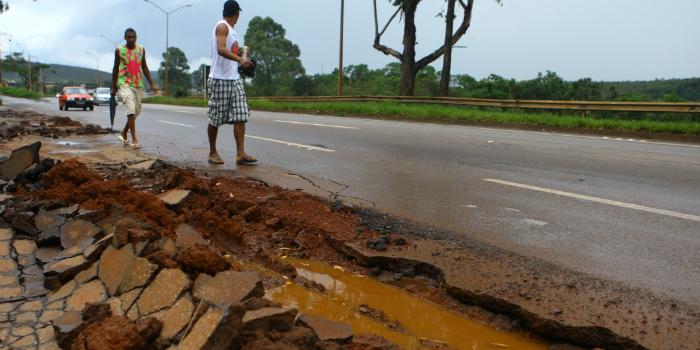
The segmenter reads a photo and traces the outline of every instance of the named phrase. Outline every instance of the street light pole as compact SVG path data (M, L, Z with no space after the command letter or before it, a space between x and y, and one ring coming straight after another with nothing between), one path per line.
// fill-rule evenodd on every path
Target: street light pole
M339 59L339 64L338 87L338 96L343 96L343 79L344 75L343 70L344 43L344 0L341 0L340 28L340 36Z
M99 87L101 87L101 83L99 83L99 55L91 53L86 51L85 53L92 56L96 58L97 64L96 77L95 75L96 81L95 79L96 87L97 88L99 84Z
M143 0L152 5L166 15L166 47L165 54L164 77L164 95L168 95L169 82L168 81L169 59L169 15L174 13L184 8L194 6L191 4L184 5L170 11L167 11L162 8L150 0Z
M2 51L2 42L0 39L0 84L1 84L3 80L2 77L3 64ZM5 33L1 33L0 31L0 37L8 35Z

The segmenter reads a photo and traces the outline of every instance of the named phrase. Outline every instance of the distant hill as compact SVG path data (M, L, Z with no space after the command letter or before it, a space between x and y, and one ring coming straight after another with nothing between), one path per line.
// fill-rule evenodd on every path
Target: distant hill
M690 78L686 79L659 79L651 81L634 81L612 82L601 82L604 91L608 91L611 87L615 88L619 96L636 96L643 100L657 100L661 99L665 96L671 95L675 95L683 100L694 101L700 101L700 78Z
M59 85L66 85L64 84L76 85L85 84L92 87L96 80L102 82L102 86L109 86L111 83L111 73L88 68L56 64L49 64L50 67L43 71L44 77L44 81L49 82L56 83ZM16 81L21 80L17 74L13 72L3 72L3 80L9 81L14 80ZM157 71L152 71L152 76L160 86L160 82L158 79Z

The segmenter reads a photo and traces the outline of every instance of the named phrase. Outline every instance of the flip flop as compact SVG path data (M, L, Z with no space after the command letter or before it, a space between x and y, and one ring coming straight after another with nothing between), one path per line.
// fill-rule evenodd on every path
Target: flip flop
M122 142L124 146L128 146L129 144L128 140L124 138L121 134L118 134L118 139Z
M213 157L211 156L209 156L208 161L209 164L224 164L224 161L217 155Z
M236 161L236 164L241 165L249 165L258 162L258 160L250 156L246 156L246 157Z
M130 148L135 149L141 149L141 146L137 143L133 143L129 145Z

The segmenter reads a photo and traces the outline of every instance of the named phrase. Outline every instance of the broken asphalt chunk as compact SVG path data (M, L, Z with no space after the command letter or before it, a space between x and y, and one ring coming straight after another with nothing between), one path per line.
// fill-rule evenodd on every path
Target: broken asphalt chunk
M0 179L9 181L15 178L15 177L33 164L39 162L39 151L41 147L41 142L37 142L14 150L9 158L0 164Z
M189 195L191 191L187 190L174 189L167 192L158 197L168 206L176 206L183 202Z

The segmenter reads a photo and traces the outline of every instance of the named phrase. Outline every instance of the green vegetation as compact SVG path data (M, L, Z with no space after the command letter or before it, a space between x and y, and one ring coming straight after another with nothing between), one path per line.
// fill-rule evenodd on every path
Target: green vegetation
M659 79L651 81L602 82L600 84L603 90L607 90L614 89L621 96L625 96L630 100L638 101L657 100L662 100L670 102L683 101L700 101L700 78L692 78L688 79Z
M143 103L157 104L172 105L187 106L198 107L207 107L209 102L202 97L186 97L178 98L170 96L154 96L152 97L148 97L143 99Z
M39 99L43 97L43 95L38 93L32 92L25 88L21 87L20 88L14 87L0 87L0 95L4 95L21 98L35 99Z
M168 77L168 96L182 97L190 95L190 91L192 87L192 76L189 72L190 69L186 55L182 50L176 47L170 47L163 55L163 60L158 71L158 79L161 81L165 81L165 71L166 61L169 62L167 67Z
M391 102L275 102L268 100L253 99L249 101L250 109L274 111L290 111L331 115L376 117L401 120L441 122L447 123L478 124L525 125L552 128L602 130L610 130L626 132L643 132L700 135L700 119L691 115L676 115L671 118L662 115L618 114L575 116L540 111L532 112L508 111L490 108L488 109L430 104L411 104ZM143 100L149 103L206 107L208 102L201 97L178 98L168 97L152 97Z
M286 33L284 28L269 17L264 18L257 16L250 20L245 37L245 43L255 43L252 59L256 60L256 76L253 84L249 89L249 94L261 96L277 96L293 94L293 89L295 78L305 76L305 71L299 57L301 53L299 47L284 37Z

